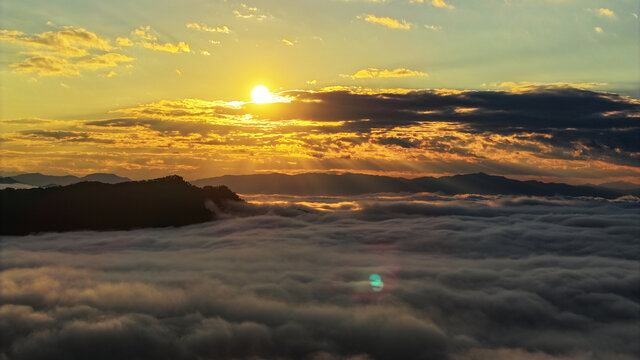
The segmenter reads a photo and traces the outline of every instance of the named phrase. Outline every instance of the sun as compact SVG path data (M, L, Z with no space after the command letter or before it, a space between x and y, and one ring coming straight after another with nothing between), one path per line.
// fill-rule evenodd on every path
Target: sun
M275 101L274 97L265 86L261 85L257 85L259 86L254 87L251 93L251 96L254 103L271 103Z

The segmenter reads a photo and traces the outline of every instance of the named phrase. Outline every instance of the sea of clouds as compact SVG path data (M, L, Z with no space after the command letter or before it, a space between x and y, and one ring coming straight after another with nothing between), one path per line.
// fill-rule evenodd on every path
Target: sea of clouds
M466 360L637 359L640 348L640 200L631 197L614 200L495 196L444 196L418 194L406 196L314 197L253 196L217 221L179 228L145 229L131 231L52 233L2 238L0 257L0 359L440 359ZM383 286L371 286L374 273Z

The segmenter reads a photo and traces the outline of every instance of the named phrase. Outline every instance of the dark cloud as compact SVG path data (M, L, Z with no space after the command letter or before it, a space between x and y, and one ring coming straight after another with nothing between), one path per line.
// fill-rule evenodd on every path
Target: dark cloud
M386 145L392 145L399 146L405 148L414 148L420 146L419 142L409 139L394 137L388 137L386 138L382 138L377 141L379 144Z
M46 124L51 122L51 120L40 119L34 118L21 118L23 119L1 120L0 119L0 124L9 125L13 125L17 124L24 125L39 125Z
M541 134L529 138L543 144L552 145L566 150L566 157L588 159L608 159L622 165L639 166L640 139L640 102L620 95L567 87L552 87L538 86L521 92L499 91L451 91L427 90L404 93L356 93L346 90L318 92L290 91L283 94L294 99L291 103L275 104L266 110L252 105L247 106L247 112L255 112L272 119L303 119L319 121L346 121L342 129L359 132L369 132L373 129L386 129L433 122L453 123L463 125L462 131L477 134L527 135L532 133ZM328 132L337 130L333 127Z
M85 122L84 125L92 127L105 128L128 128L143 127L164 134L169 134L176 133L185 136L193 134L198 134L205 135L214 132L223 135L228 133L233 129L237 129L237 127L225 125L212 124L202 120L188 121L152 119L126 118L115 118L111 119L90 121Z
M28 130L20 132L22 135L34 138L39 138L62 141L69 142L83 142L106 143L110 144L115 142L113 140L107 139L99 139L94 137L89 133L85 132L71 131L47 130Z
M637 236L640 230L640 203L632 197L614 200L493 196L444 196L419 194L370 198L253 196L224 220L180 228L97 233L83 232L2 238L0 318L0 357L8 359L111 358L163 359L477 359L634 359L640 349L637 342L640 301ZM376 293L369 284L369 275L379 274L385 287Z
M290 91L283 94L293 97L297 101L282 104L283 118L292 117L331 121L356 120L369 119L372 125L395 126L423 121L449 121L469 123L479 130L489 129L493 132L501 131L506 133L522 131L524 126L527 130L577 128L584 129L609 129L613 127L638 126L638 120L631 116L640 112L640 105L637 101L617 95L573 88L539 88L524 92L490 91L475 91L445 92L437 90L426 90L403 93L374 93L370 94L354 93L346 90L323 92ZM455 111L459 109L477 109L474 111Z

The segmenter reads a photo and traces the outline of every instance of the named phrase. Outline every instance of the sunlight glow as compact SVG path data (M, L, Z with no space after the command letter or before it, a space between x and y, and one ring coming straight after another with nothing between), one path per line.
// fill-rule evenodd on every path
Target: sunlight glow
M261 85L257 85L259 86L254 87L251 93L251 96L254 103L271 103L275 101L274 97L265 86Z

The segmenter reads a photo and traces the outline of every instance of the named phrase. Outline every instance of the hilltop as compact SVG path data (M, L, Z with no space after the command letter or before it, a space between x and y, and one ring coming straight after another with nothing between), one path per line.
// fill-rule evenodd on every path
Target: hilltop
M109 184L97 182L83 182L70 185L46 188L0 190L0 203L2 210L0 221L0 235L22 235L37 232L87 230L124 230L147 227L179 226L209 221L216 217L207 204L212 202L218 209L225 209L227 201L241 201L238 195L225 186L220 186L199 188L174 175L153 180L124 182L116 184Z

